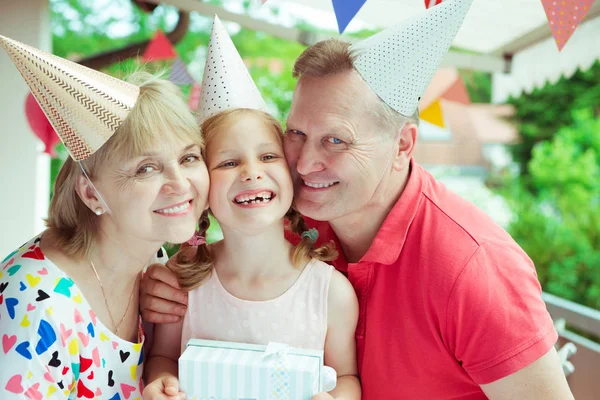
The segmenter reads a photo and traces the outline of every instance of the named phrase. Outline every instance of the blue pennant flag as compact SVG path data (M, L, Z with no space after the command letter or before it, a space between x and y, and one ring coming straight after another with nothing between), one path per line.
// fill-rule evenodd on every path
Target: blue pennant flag
M342 34L350 22L359 11L364 4L365 4L366 0L332 0L333 5L337 20L339 33Z
M195 82L194 78L190 75L188 71L185 63L178 57L173 64L169 80L174 83L178 85L184 85L191 84Z

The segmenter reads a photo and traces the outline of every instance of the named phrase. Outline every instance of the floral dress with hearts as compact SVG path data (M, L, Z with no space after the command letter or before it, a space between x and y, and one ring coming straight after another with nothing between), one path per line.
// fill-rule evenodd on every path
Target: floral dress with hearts
M0 265L0 337L2 343L0 353L0 400L19 399L105 399L110 400L141 399L143 362L143 332L140 325L138 343L132 343L119 338L101 323L71 278L45 257L39 246L40 238L35 238L7 257Z

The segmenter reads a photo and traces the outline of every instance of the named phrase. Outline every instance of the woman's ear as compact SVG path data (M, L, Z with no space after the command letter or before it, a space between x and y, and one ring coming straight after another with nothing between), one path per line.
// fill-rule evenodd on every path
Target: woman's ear
M84 204L91 210L98 215L100 215L107 211L103 208L104 204L100 200L97 195L96 191L93 187L89 180L82 174L78 178L75 187L76 192Z
M393 168L398 171L408 168L417 139L418 135L418 126L412 122L408 122L402 127L397 139L398 151L393 163Z

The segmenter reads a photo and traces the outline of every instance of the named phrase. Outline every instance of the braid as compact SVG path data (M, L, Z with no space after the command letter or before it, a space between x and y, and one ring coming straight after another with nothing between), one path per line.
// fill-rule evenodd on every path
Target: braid
M198 246L190 246L182 247L173 258L166 264L170 269L176 273L181 288L185 290L191 290L199 286L203 280L209 276L212 270L213 264L213 258L210 250L207 244L203 244ZM209 212L205 210L198 221L198 234L204 237L210 225Z
M308 230L308 227L302 215L292 206L286 214L286 217L289 222L289 227L291 231L301 236L301 240L297 245L293 252L292 259L294 265L299 266L303 265L308 261L314 258L323 261L332 261L336 259L338 255L338 253L332 241L317 248L315 247L315 243L308 237L302 234Z

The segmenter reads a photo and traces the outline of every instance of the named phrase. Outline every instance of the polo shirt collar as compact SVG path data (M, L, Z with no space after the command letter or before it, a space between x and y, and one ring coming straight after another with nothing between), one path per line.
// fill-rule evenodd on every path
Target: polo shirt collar
M410 227L418 210L425 177L423 169L411 159L410 165L411 171L407 184L400 197L384 221L367 252L356 264L349 264L342 253L342 248L338 238L328 222L307 219L309 225L317 228L321 235L316 245L321 245L332 239L340 255L331 263L340 271L347 272L349 266L365 263L377 263L387 265L394 263L398 258L403 247Z
M368 262L389 265L397 260L404 245L410 227L418 210L420 201L422 197L423 175L422 168L411 159L410 164L410 175L407 183L400 197L384 221L367 252L358 263Z

